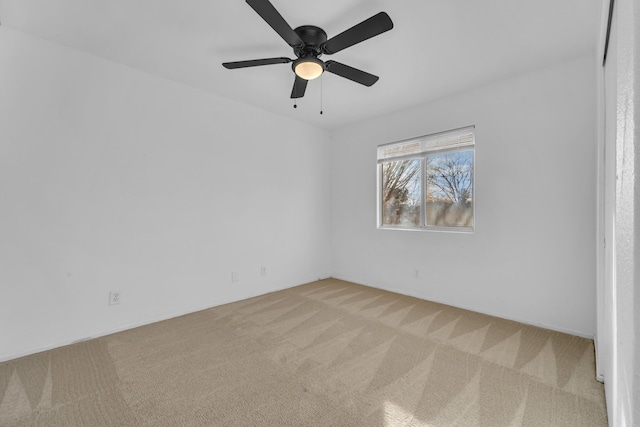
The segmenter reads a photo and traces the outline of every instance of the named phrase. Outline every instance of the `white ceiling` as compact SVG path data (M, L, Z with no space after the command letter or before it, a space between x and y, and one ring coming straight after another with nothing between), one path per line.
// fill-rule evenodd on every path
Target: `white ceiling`
M305 95L294 110L290 95L294 77L290 63L234 70L223 69L221 62L285 56L295 58L291 48L242 0L0 0L0 22L2 26L22 31L206 91L329 129L400 110L454 93L595 51L601 0L322 0L270 0L292 28L302 25L315 25L325 29L329 38L381 11L388 12L394 23L395 29L323 59L332 59L380 76L380 80L369 88L328 73L322 77L322 95L324 115L320 115L320 80L310 81Z

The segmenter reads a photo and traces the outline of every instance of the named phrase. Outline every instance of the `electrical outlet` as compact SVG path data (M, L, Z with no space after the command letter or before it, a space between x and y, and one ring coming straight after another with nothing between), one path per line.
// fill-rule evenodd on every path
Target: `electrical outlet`
M110 291L109 296L109 305L113 305L120 304L121 298L121 296L120 291Z
M267 276L267 268L265 267L261 267L260 275L264 277L265 276Z
M414 270L414 278L417 279L421 276L420 275L419 270L415 269L417 270Z
M238 282L239 280L239 273L237 272L232 272L231 277L232 282Z

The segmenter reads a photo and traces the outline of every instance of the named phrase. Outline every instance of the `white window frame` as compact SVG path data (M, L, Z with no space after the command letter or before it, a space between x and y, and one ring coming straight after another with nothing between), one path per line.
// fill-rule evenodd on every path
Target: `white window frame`
M378 154L377 159L377 228L389 230L438 231L465 233L474 233L476 223L475 212L476 193L475 180L476 161L475 156L475 125L465 127L381 145L377 147ZM467 151L471 149L473 154L472 179L472 227L453 226L443 226L427 225L426 220L427 204L426 189L427 159L429 155L451 152ZM416 226L383 224L383 205L382 201L383 181L382 167L384 163L392 161L410 160L419 159L421 164L420 181L421 204L420 209L420 225Z

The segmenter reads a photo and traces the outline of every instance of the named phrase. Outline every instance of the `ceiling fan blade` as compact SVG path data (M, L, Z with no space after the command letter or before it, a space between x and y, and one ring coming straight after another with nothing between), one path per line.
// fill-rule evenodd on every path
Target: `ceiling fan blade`
M325 42L323 49L324 53L329 54L334 54L346 48L361 42L385 32L393 28L393 23L386 12L381 12L356 25L333 37Z
M296 75L291 95L291 98L301 98L305 95L306 88L308 81L299 77Z
M283 57L273 58L250 60L231 62L227 62L222 64L225 68L229 69L233 69L251 67L258 66L276 64L293 62L290 58Z
M283 39L284 41L292 47L304 46L304 43L298 35L284 19L271 3L267 0L245 0Z
M379 77L363 71L338 62L330 60L325 62L325 70L337 75L348 79L366 86L371 86L378 81Z

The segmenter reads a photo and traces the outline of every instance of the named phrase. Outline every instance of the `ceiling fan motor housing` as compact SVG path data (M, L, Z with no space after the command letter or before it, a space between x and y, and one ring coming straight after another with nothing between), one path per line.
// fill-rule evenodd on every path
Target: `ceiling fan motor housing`
M327 41L327 35L324 30L316 26L309 25L305 25L296 28L294 31L300 38L304 42L303 46L294 47L294 53L298 58L311 56L316 57L321 56L323 44Z

